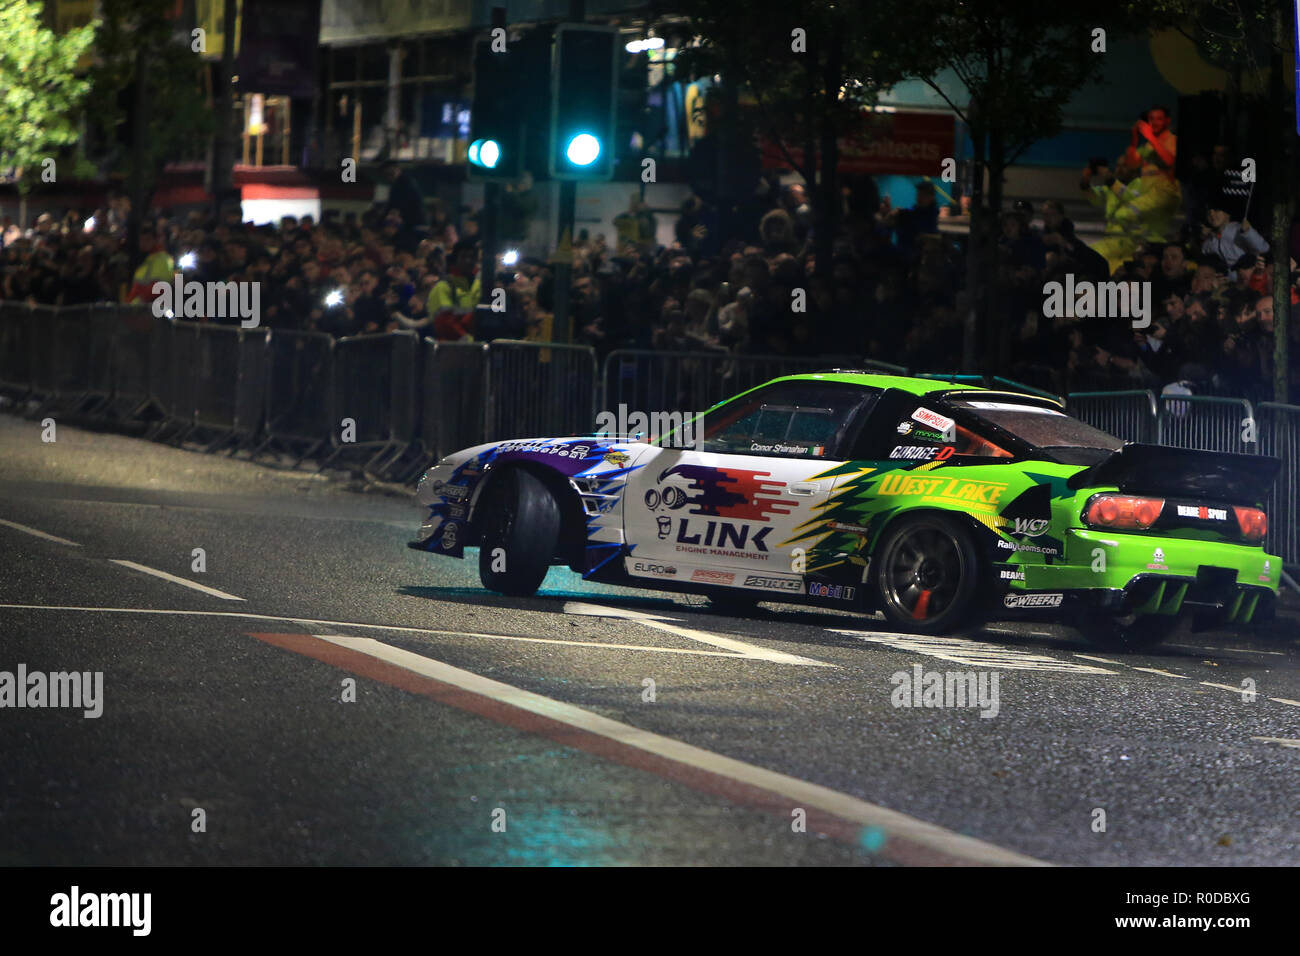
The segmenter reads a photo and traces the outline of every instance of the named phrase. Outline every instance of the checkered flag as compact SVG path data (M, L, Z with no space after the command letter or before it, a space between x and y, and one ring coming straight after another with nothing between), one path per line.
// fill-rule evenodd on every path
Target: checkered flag
M1247 218L1254 187L1254 182L1243 182L1243 172L1241 168L1229 168L1224 170L1219 200L1211 204L1229 213L1231 220L1239 222Z

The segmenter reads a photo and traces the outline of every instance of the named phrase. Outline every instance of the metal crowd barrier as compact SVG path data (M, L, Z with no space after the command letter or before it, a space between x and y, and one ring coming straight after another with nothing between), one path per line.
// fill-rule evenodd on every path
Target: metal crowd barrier
M488 347L485 343L440 342L427 340L423 343L424 357L421 393L422 410L419 443L425 459L432 463L452 452L484 442L487 431L487 410L486 394L488 367L485 353Z
M1070 414L1095 427L1128 441L1148 443L1155 442L1157 437L1157 407L1155 397L1150 391L1117 391L1113 392L1077 392L1067 396L1067 410Z
M103 373L107 369L109 342L105 336L94 334L92 323L93 305L78 305L59 308L44 306L31 306L32 340L35 349L32 380L33 390L46 397L47 409L77 409L105 401L107 389Z
M34 352L30 307L18 302L0 302L0 387L23 396L28 394L32 387L32 360Z
M335 341L330 409L329 439L332 451L324 463L345 459L355 461L358 451L366 456L363 471L383 473L403 455L415 437L417 408L415 398L420 338L412 331L395 332L343 337ZM344 419L352 422L352 435L344 435Z
M331 430L331 392L333 380L334 338L326 333L275 329L268 338L262 433L262 440L253 454L271 451L291 453L300 462L326 444Z
M484 441L519 438L590 434L595 427L597 382L597 364L594 350L587 346L541 343L518 340L495 340L485 350L486 367L484 387L486 397Z
M201 349L199 338L201 326L197 323L160 319L155 328L157 338L156 347L151 357L154 398L162 414L162 420L151 430L150 437L159 440L183 441L194 429L199 385L197 378Z
M196 429L218 435L208 449L214 449L233 440L242 445L253 441L263 423L267 369L268 330L204 324L197 329L198 365L192 370L195 380L193 421Z
M1300 407L1263 401L1256 408L1256 425L1259 453L1279 458L1284 464L1271 491L1265 508L1269 521L1268 544L1289 568L1300 564Z
M1250 403L1244 399L1224 398L1213 396L1192 396L1162 395L1157 398L1158 406L1157 427L1159 443L1185 448L1245 454L1258 453L1258 443L1248 430L1248 423L1253 423L1253 411Z
M515 340L495 340L489 343L424 342L419 431L414 455L407 459L398 477L414 479L425 467L452 452L493 440L590 433L594 427L597 365L594 350L585 346Z
M151 356L156 322L165 320L156 320L148 306L97 306L96 320L112 324L111 343L108 377L110 394L107 412L114 420L131 420L139 417L150 404Z
M20 303L0 303L0 387L41 400L44 410L111 419L130 418L148 399L148 327L141 333L141 317L136 309L111 305L31 306Z
M1068 397L1069 413L1124 440L1163 444L1209 451L1266 455L1279 458L1284 465L1264 505L1269 518L1268 547L1281 557L1288 568L1300 565L1300 407L1266 401L1254 409L1246 399L1199 395L1156 395L1148 391L1074 393Z

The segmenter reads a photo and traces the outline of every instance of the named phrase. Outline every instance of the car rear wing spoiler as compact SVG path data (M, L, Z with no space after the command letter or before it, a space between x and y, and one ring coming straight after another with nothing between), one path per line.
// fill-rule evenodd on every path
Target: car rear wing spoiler
M1232 503L1255 503L1264 499L1280 471L1282 462L1276 457L1216 452L1130 442L1104 460L1071 476L1067 483L1072 489L1113 485L1127 493L1206 499Z

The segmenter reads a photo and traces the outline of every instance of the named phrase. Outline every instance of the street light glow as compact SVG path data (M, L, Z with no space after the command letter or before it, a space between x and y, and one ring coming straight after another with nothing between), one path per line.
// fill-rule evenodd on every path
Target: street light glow
M635 40L628 42L625 47L625 50L630 53L637 53L660 49L664 48L665 42L664 38L651 36L643 39Z

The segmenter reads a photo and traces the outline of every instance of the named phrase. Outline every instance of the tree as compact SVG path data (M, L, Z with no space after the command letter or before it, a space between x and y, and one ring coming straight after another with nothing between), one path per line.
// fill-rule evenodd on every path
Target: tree
M215 121L202 84L207 68L187 33L177 33L173 0L102 0L96 43L97 62L91 73L93 92L86 106L98 141L102 146L101 171L126 176L132 206L129 230L129 247L135 255L141 218L148 209L158 178L167 162L187 157L201 158Z
M840 224L841 190L837 172L840 136L849 131L862 132L864 109L874 104L879 92L906 77L909 65L903 53L883 44L901 30L923 31L926 26L913 4L898 1L865 3L812 0L797 4L781 0L679 0L675 7L688 15L702 45L691 53L700 73L721 75L724 103L718 119L723 123L719 181L728 175L727 164L759 133L772 143L808 184L813 197L815 257L818 274L829 275L833 242ZM743 90L756 103L752 118L742 118L737 102Z
M996 311L987 277L994 273L997 221L1002 206L1004 173L1030 145L1060 132L1065 106L1076 92L1099 79L1106 44L1121 36L1145 32L1168 21L1173 12L1158 5L1102 0L1089 4L1008 3L1004 0L913 0L931 26L921 34L902 35L917 77L931 87L966 124L973 145L970 237L967 252L967 291L970 301L963 335L963 367L968 371L998 368L1008 342L1008 324L988 322ZM960 96L943 80L953 76L966 95Z
M89 90L89 82L76 74L76 64L93 40L93 26L77 28L60 37L40 24L42 3L25 0L0 0L0 171L14 170L20 174L17 185L21 195L26 195L59 152L79 141L81 135L78 122L79 107ZM73 173L78 171L80 164L73 160Z

